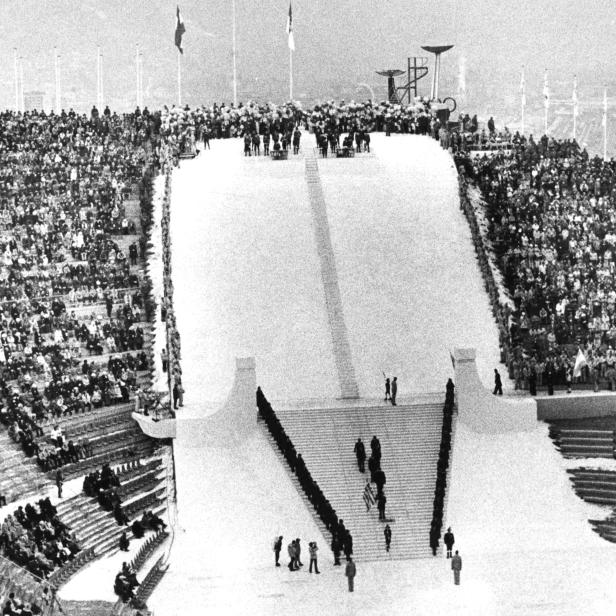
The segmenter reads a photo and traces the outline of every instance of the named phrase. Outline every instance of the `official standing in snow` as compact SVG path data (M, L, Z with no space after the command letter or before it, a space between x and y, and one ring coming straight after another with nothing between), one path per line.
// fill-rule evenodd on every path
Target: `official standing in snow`
M393 406L396 406L397 388L398 388L397 381L397 377L394 376L391 385L391 402Z
M354 592L354 578L356 574L356 568L355 564L350 556L347 558L347 562L345 570L345 574L348 580L348 588L349 592Z
M451 567L454 573L454 584L459 586L460 582L460 574L462 567L462 560L460 556L458 551L456 550L455 554L452 559Z
M364 474L365 471L365 466L366 454L364 445L361 439L362 438L358 438L357 442L355 443L354 450L357 460L359 471Z
M320 573L318 569L317 558L317 554L318 548L316 542L310 542L309 545L310 560L309 569L309 573L312 573L313 566L314 564L315 573L318 574Z
M497 369L494 369L494 378L495 386L493 392L494 395L503 395L502 384L501 377Z
M280 566L279 562L279 558L282 547L282 544L283 536L280 536L275 539L274 543L273 548L275 555L275 566L278 567Z
M372 439L370 444L372 453L372 455L378 464L380 465L381 455L381 445L379 440L375 435Z
M387 523L384 529L384 532L386 551L389 552L391 543L392 532L390 527Z
M382 491L381 493L377 495L377 506L379 513L379 520L384 522L386 518L385 515L385 508L387 500L385 495Z
M387 401L391 400L391 388L390 379L386 377L385 382L385 396L384 400Z
M446 554L446 558L452 558L452 548L455 542L455 539L450 526L444 535L443 539L447 549Z

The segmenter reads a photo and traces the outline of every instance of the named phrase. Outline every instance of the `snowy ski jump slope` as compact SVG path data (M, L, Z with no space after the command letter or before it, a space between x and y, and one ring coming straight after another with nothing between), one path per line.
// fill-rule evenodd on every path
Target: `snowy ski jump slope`
M172 195L173 268L178 322L182 334L183 324L199 321L198 336L182 336L183 353L199 360L200 370L194 382L185 382L186 391L203 391L200 409L189 407L190 414L209 414L226 398L232 380L236 356L255 355L258 382L271 400L334 398L340 396L306 183L304 156L281 162L243 156L240 140L213 141L212 148L174 172ZM428 137L375 135L372 142L374 157L318 160L326 204L343 308L360 395L369 398L382 394L382 371L399 377L399 395L441 390L452 372L448 350L456 346L477 346L479 372L489 386L492 368L498 364L498 337L476 263L468 226L459 208L456 173L450 156ZM313 147L314 136L303 133L303 148Z

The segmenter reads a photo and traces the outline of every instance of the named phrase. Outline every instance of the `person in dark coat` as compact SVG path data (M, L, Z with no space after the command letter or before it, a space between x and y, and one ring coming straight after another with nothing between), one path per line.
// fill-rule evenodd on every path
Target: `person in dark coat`
M358 468L361 473L365 473L365 466L366 454L364 445L361 439L362 438L358 438L357 442L355 443L354 450L357 460Z
M296 552L296 563L299 567L303 567L303 563L301 561L301 551L300 538L296 538L295 542Z
M356 568L355 564L350 556L347 558L347 562L345 570L345 575L348 580L348 588L349 592L354 592L354 578L356 575Z
M274 540L273 550L275 554L275 566L278 567L280 566L279 560L280 554L282 548L282 544L283 536L279 536Z
M384 401L388 401L391 400L391 388L390 379L386 377L385 382L385 396Z
M446 558L452 558L452 549L455 542L455 539L450 526L444 535L443 540L445 544L447 549L446 554Z
M494 379L495 385L493 393L495 395L503 395L502 384L501 377L497 369L494 369Z
M391 385L391 402L393 406L397 405L396 401L398 384L397 383L397 377L394 376Z
M341 566L340 560L341 548L340 541L337 534L335 532L332 536L331 547L334 557L334 566Z
M377 487L377 497L383 493L383 488L386 483L386 476L383 470L380 467L374 474L374 482Z
M460 574L462 567L462 560L460 556L458 551L456 550L455 554L452 558L452 562L451 567L453 571L454 575L454 584L459 586L460 582Z
M449 402L453 402L454 398L454 390L455 386L451 378L449 378L447 383L446 386L446 401Z
M349 530L347 530L343 540L343 551L347 560L353 553L353 538Z
M379 440L375 435L372 439L370 444L372 453L372 455L378 464L380 465L381 455L381 445Z
M128 551L128 550L130 543L128 538L126 532L123 532L120 537L119 542L119 549L122 551Z
M375 481L375 474L377 470L379 470L380 467L378 463L375 459L373 455L372 454L368 460L368 468L370 472L370 481L373 482Z
M64 481L64 478L63 473L61 468L58 468L56 472L56 484L58 492L58 498L62 498L62 493Z
M390 527L387 523L384 529L384 531L385 543L386 551L389 552L391 543L392 532Z
M387 500L386 495L382 492L377 495L377 508L379 512L379 521L386 521L385 512L385 508Z
M537 376L535 367L531 365L530 372L528 379L529 383L529 392L531 396L537 396Z

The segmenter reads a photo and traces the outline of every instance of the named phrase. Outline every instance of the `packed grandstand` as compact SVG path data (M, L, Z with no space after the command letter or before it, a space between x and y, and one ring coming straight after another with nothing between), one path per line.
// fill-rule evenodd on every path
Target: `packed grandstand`
M211 140L237 138L271 142L271 150L290 150L297 130L301 135L301 148L318 148L322 157L344 147L359 153L367 147L365 135L376 132L430 135L451 152L460 176L460 203L468 219L499 332L502 359L516 388L533 390L580 383L613 390L616 386L616 292L613 273L616 256L615 163L590 156L574 142L532 137L481 127L466 114L450 126L438 119L428 100L418 99L411 105L365 102L327 102L304 110L299 104L247 104L140 110L122 115L93 108L90 114L5 111L0 118L0 224L1 228L0 437L0 599L6 616L53 613L58 607L57 589L95 560L140 541L140 552L107 584L116 590L119 614L129 602L136 611L143 608L149 591L154 574L140 571L143 564L167 538L166 505L174 496L168 480L171 442L147 437L131 417L134 411L157 419L174 418L183 396L179 335L175 326L170 260L168 183L162 203L162 220L154 220L155 178L170 173L183 156L198 154ZM258 395L259 408L316 512L325 522L335 550L349 552L347 533L324 494L300 460L265 396ZM436 552L443 531L442 511L451 437L452 390L448 390L431 529L424 542ZM147 264L152 226L163 226L163 288L154 285ZM572 375L578 350L587 358L580 375ZM74 495L60 497L65 483L80 486ZM165 332L163 349L156 346L156 332L161 326Z

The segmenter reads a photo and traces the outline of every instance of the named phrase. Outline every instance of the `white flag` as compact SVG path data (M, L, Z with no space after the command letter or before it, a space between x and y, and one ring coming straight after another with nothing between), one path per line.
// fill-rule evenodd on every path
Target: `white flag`
M291 51L295 51L295 47L293 29L292 7L290 2L289 8L287 25L288 41L288 46Z
M582 367L587 366L588 364L584 354L580 348L578 351L574 365L573 376L577 377L581 376Z
M544 75L544 85L543 87L544 105L547 110L549 107L550 96L548 84L548 77L547 68Z
M574 80L572 96L573 108L573 113L576 118L579 114L578 102L577 87L577 80L576 76L574 76Z

